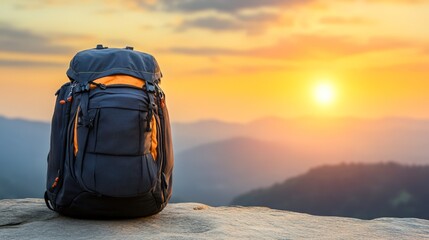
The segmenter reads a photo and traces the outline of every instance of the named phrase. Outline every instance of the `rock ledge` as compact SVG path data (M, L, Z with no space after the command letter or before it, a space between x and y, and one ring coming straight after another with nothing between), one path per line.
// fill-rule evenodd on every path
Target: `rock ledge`
M384 218L368 221L349 218L333 217L323 217L277 210L260 207L211 207L197 203L186 203L170 204L159 214L151 217L138 219L106 221L96 220L81 220L64 217L48 210L41 199L0 200L0 239L429 239L429 221L425 220L409 218Z

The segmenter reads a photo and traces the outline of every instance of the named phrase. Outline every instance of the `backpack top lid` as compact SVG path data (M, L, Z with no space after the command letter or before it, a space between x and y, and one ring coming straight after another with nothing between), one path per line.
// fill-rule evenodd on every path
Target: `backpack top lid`
M134 51L132 47L127 47L123 49L115 48L108 48L98 44L96 48L82 51L76 54L71 61L69 69L67 71L67 75L72 82L76 81L82 83L86 83L102 77L120 74L129 75L144 80L156 82L159 82L162 76L158 63L152 55L138 51Z

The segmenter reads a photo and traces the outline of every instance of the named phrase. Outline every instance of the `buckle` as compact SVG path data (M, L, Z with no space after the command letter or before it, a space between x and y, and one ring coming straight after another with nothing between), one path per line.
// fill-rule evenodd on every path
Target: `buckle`
M146 81L145 87L147 92L154 93L155 93L156 89L154 84L152 82Z

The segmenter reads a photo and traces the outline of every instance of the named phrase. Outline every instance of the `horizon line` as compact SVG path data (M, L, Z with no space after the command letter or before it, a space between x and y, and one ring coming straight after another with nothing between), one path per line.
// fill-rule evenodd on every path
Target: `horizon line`
M368 120L372 121L387 120L398 120L421 121L419 122L429 121L429 118L423 118L403 116L393 116L369 117L353 116L349 115L339 116L325 116L305 115L290 117L285 117L277 116L271 115L273 116L263 116L249 120L237 121L225 120L214 118L207 118L195 119L187 121L175 121L171 119L170 120L172 124L197 124L213 122L216 123L230 124L243 125L251 124L257 122L271 120L275 120L286 121L315 119L328 120ZM46 120L33 118L29 118L21 116L9 116L0 114L0 118L13 121L25 121L37 123L46 123L48 124L52 121Z

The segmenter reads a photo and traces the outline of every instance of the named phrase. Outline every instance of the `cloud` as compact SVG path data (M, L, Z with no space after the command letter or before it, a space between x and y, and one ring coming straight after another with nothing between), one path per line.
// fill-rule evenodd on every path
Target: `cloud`
M145 7L156 7L172 11L189 12L195 12L209 10L214 10L219 12L223 12L234 13L241 10L248 9L254 9L266 7L270 7L272 8L293 6L306 4L308 2L312 2L316 0L263 0L265 1L257 0L162 0L154 1L140 0L136 0L140 6Z
M202 17L191 19L186 20L181 23L177 28L177 30L185 30L193 28L204 29L214 31L231 31L242 30L252 34L259 33L264 31L275 22L279 22L280 24L284 24L291 25L292 21L282 21L281 16L275 13L259 13L257 14L252 14L250 15L238 14L233 18L218 17L214 16Z
M244 51L221 48L196 48L178 47L175 47L171 48L158 50L161 52L169 52L188 55L242 55Z
M308 35L296 35L296 36L282 40L275 45L251 50L247 52L247 54L269 58L281 58L304 59L312 59L317 60L330 59L347 56L372 52L376 52L396 49L400 48L409 47L408 43L395 39L373 38L366 41L359 42L348 36L330 36Z
M233 19L224 19L216 17L201 17L203 18L199 18L186 20L178 27L178 30L184 30L190 28L196 28L207 29L215 31L229 31L233 30L242 29L243 27L242 23Z
M426 1L427 3L427 0L366 0L366 2L375 3L380 3L397 4L417 4L424 3ZM353 0L355 1L357 0Z
M188 13L211 10L227 13L236 13L242 10L266 8L271 8L275 9L299 6L304 6L310 3L316 2L319 3L326 3L325 1L317 0L133 0L135 4L144 8L160 9L162 10L184 12ZM427 0L365 0L366 3L408 4L416 4L423 3ZM344 2L355 2L360 0L340 0Z
M37 61L17 60L2 59L0 59L0 67L20 67L24 68L29 67L67 67L62 63L53 62Z
M141 0L76 0L72 1L66 0L41 0L21 1L17 1L9 0L14 8L20 10L30 10L41 9L61 7L78 6L83 6L88 4L88 2L97 3L101 6L123 7L132 8L137 7L137 3L142 2L140 3L146 2ZM153 1L145 1L148 3Z
M267 66L261 65L255 65L249 64L245 66L231 66L219 68L220 67L213 67L197 69L190 71L189 74L207 75L208 74L238 74L240 75L244 73L256 73L275 72L290 71L298 69L294 66L290 66L285 64L281 65L274 65L276 66L271 65Z
M337 1L346 2L364 2L367 4L403 4L408 5L419 4L427 2L427 0L339 0Z
M73 49L67 46L61 46L53 43L53 40L47 37L40 34L37 34L27 30L15 28L9 25L2 23L4 24L0 24L0 51L7 52L27 53L34 54L60 54L69 53L73 51Z
M263 32L276 21L281 21L283 17L280 10L285 7L300 6L304 5L308 2L313 2L318 0L267 0L263 1L257 0L150 0L133 0L141 7L147 9L156 9L161 11L185 13L186 15L185 19L176 29L181 31L193 28L204 29L217 32L222 31L230 31L241 30L251 34L255 34ZM200 17L192 17L202 11L215 11L222 14ZM279 22L290 26L291 21L290 20L283 22ZM245 13L241 10L254 10L249 15L249 12Z
M392 50L404 48L416 48L415 44L396 39L380 38L375 38L360 42L353 40L353 38L346 36L331 36L309 35L295 35L288 38L282 39L275 44L268 46L243 50L220 48L183 48L177 47L164 50L174 53L192 55L201 55L218 56L222 55L239 56L273 59L296 60L325 60L365 53Z
M371 20L359 17L325 17L320 19L320 22L324 24L337 25L365 25L370 24L373 22Z
M412 62L414 63L409 63L395 64L387 66L376 66L369 68L369 70L387 72L385 71L391 72L398 71L398 70L406 72L417 72L428 73L429 71L429 63L425 62Z

